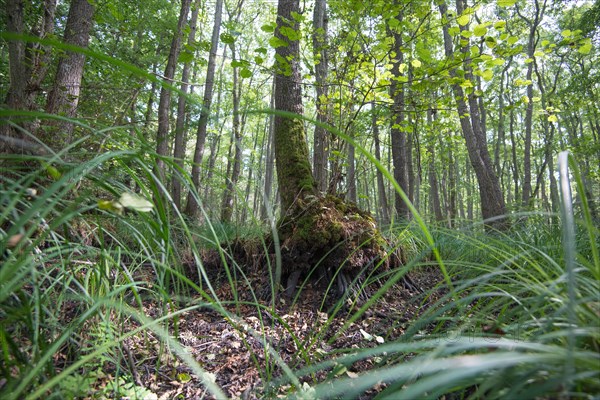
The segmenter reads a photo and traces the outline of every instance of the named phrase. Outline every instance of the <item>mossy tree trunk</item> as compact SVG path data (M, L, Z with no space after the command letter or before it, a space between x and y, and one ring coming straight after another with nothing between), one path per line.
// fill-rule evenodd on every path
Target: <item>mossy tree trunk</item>
M275 273L276 283L283 277L287 277L286 296L291 297L299 277L323 278L327 282L335 281L336 295L344 297L351 294L363 295L364 276L382 266L390 266L385 241L381 235L371 215L362 211L354 204L329 195L324 197L317 189L309 161L309 154L305 128L302 119L276 114L274 124L274 142L278 183L282 210L278 228L283 270ZM299 0L278 0L277 28L274 34L281 45L276 48L275 105L276 110L302 115L303 109L302 103L301 78L299 71L299 43L300 35L298 20L300 15Z
M316 188L309 161L309 153L303 121L300 119L277 115L275 116L274 139L277 171L282 210L284 214L291 211L295 202L307 195L315 195ZM295 113L301 115L303 111L301 84L301 78L299 70L299 40L300 34L298 22L294 17L300 14L299 0L279 0L278 4L277 25L275 36L283 42L276 50L275 99L275 106L277 110Z

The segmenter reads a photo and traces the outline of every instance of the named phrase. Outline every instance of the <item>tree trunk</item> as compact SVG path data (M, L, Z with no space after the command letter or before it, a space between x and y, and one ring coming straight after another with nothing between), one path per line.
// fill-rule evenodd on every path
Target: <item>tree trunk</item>
M169 142L168 138L169 128L169 112L171 104L171 90L165 86L161 87L158 110L158 123L156 152L159 157L156 161L156 174L163 182L165 178L164 161L159 158L168 155L169 151ZM181 8L177 26L171 45L166 67L165 66L164 78L168 83L172 83L173 81L181 48L181 44L185 27L191 4L191 0L182 0Z
M432 140L431 143L426 147L429 154L428 173L428 177L430 188L430 201L432 210L436 221L443 221L444 217L442 212L439 192L439 188L435 166L435 146ZM430 108L427 112L427 122L429 127L433 126L434 111Z
M8 109L17 110L31 110L35 108L35 101L41 90L41 85L47 74L48 69L51 64L50 59L52 53L50 47L32 43L27 44L18 40L8 40L9 76L9 86L5 102ZM7 18L6 25L7 32L18 34L24 34L24 20L29 17L40 22L32 28L30 34L42 38L48 37L54 33L54 22L56 7L56 0L45 0L43 10L43 17L32 17L24 14L25 7L24 0L7 0L5 9ZM44 154L46 150L30 142L17 130L13 129L11 125L7 122L0 124L0 153L11 152L21 153L26 151L35 153ZM33 130L29 123L20 123L25 129Z
M347 148L347 164L346 185L347 191L346 195L346 199L354 203L357 203L357 187L356 170L355 149L352 145L348 143ZM351 138L353 136L350 132Z
M76 116L85 62L85 54L68 51L65 56L61 57L58 65L55 80L46 104L46 112L72 118ZM63 41L68 44L84 48L88 46L90 34L93 23L94 8L88 0L73 0L70 6ZM62 148L64 144L70 142L74 126L71 122L53 121L50 125L56 128L50 130L45 138L48 143L52 142L56 148Z
M272 194L275 159L275 153L273 144L274 142L274 114L269 114L268 140L266 146L264 187L262 207L261 210L261 219L265 220L272 215L273 206L272 201ZM273 79L272 92L270 103L270 108L275 109L275 79Z
M207 133L207 129L213 95L214 80L216 64L216 60L222 16L223 0L216 0L214 21L211 39L211 44L208 61L202 107L196 136L196 143L193 158L191 177L192 184L199 192L200 180L200 170ZM198 215L198 204L192 193L187 198L186 214L191 217Z
M381 223L386 224L390 222L389 208L387 198L385 185L382 173L378 168L376 172L378 200L381 211ZM377 119L377 115L375 107L375 103L371 103L372 123L372 131L375 149L375 155L377 160L381 162L381 152L379 134L379 127Z
M328 69L328 52L327 47L328 21L326 0L316 0L313 15L313 52L315 59L316 102L317 120L322 123L328 123L328 101L327 97L328 93L327 81ZM328 135L326 129L316 124L314 131L314 142L313 165L314 176L318 190L324 193L327 189L328 182L327 171L327 157L328 159L327 142Z
M462 130L465 140L470 161L477 178L480 196L482 216L488 226L498 229L505 229L508 223L505 217L506 213L505 205L498 179L493 169L493 165L488 150L486 136L482 126L476 97L473 91L467 94L467 101L465 101L465 93L459 83L453 83L452 87ZM448 23L443 25L444 46L446 57L451 61L454 52L452 40L448 32ZM465 80L473 80L472 70L468 63L468 57L466 57L463 66ZM466 8L464 0L457 0L457 11L460 16ZM443 19L448 20L446 4L440 3L439 8ZM458 78L457 70L453 67L449 72L452 78ZM460 48L463 54L469 51L468 43ZM461 31L468 30L468 25L460 27Z
M390 88L390 95L393 100L392 123L390 132L391 138L391 149L393 165L393 175L402 190L408 195L408 184L406 166L406 136L404 122L405 93L403 84L400 81L402 75L400 71L400 67L404 61L402 49L403 44L402 33L396 29L391 33L393 40L393 46L392 51L394 55L391 72L393 76ZM399 194L395 192L395 208L397 216L402 219L409 219L409 212L407 204L403 201ZM399 14L397 18L402 23L403 14Z
M188 92L189 85L188 81L192 62L188 61L184 65L182 73L180 90L184 95L180 94L178 99L177 116L175 129L174 158L175 163L181 168L183 168L183 161L185 157L186 145L186 134L185 130L186 118L186 96ZM174 204L177 209L181 209L181 198L182 194L181 185L181 177L179 173L174 173L172 179L172 191L171 193ZM189 46L193 46L195 40L197 20L200 7L200 1L196 0L192 13L189 25L190 30L187 41Z
M527 67L526 80L530 82L527 86L527 95L528 101L525 119L525 136L524 143L523 166L522 203L523 207L528 208L530 205L530 200L532 189L531 154L532 140L533 110L534 106L533 101L533 73L536 44L536 35L538 26L542 18L546 5L546 0L540 8L539 0L534 1L535 13L533 20L529 20L519 12L520 17L529 25L529 30L527 52L527 57L531 60Z
M282 208L278 229L283 269L274 271L274 280L278 285L282 276L288 276L286 295L290 296L295 290L295 286L301 273L308 275L315 266L319 267L318 272L311 276L329 281L336 279L339 295L343 296L351 294L348 290L354 276L360 276L367 266L389 265L389 260L385 258L384 241L370 215L360 210L355 204L343 201L331 195L320 196L313 178L303 123L300 119L278 113L275 117L274 135L277 175ZM293 16L299 15L299 0L279 0L278 6L276 38L288 45L276 47L275 103L277 111L301 115L303 110L299 66L298 20Z
M274 138L278 184L281 198L282 211L284 214L291 210L296 201L306 196L315 194L316 186L308 159L308 149L303 122L299 119L277 114L275 118L275 127ZM303 113L300 70L299 65L299 41L288 38L288 28L297 33L299 29L298 22L294 19L293 14L299 14L299 0L279 0L278 7L276 37L286 42L287 46L276 47L275 104L277 110L294 113L299 115Z
M232 142L231 144L234 155L232 162L232 168L231 175L226 174L226 182L221 209L221 221L225 223L230 223L232 218L234 207L234 192L240 175L242 152L242 130L240 122L239 108L240 100L239 77L239 68L235 65L233 68L233 123ZM236 60L235 44L231 44L232 55L232 59Z

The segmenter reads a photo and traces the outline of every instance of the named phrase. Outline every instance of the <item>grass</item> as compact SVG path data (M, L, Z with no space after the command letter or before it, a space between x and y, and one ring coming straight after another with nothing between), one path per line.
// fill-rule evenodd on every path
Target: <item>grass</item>
M207 371L186 352L176 335L178 318L195 309L209 307L244 329L237 316L227 310L202 262L203 251L230 236L227 229L216 225L193 226L170 205L166 189L155 181L147 156L130 151L114 151L97 156L75 166L54 163L62 175L47 178L47 167L36 160L18 160L34 167L26 172L16 167L3 178L0 196L1 251L4 255L0 275L1 398L77 397L92 387L106 361L121 367L115 385L103 388L110 395L148 396L148 390L131 383L135 374L128 366L122 343L134 335L153 334L164 344L162 351L172 354L190 367L215 397L226 397ZM263 370L262 380L275 396L284 386L292 398L358 398L364 391L386 382L376 398L546 398L550 397L589 398L600 392L599 322L598 233L585 206L560 217L558 225L548 225L547 220L532 212L527 229L516 228L512 232L484 235L477 225L460 230L432 229L432 237L453 284L449 291L443 280L432 292L446 293L413 319L403 336L379 346L344 350L317 358L307 350L300 351L301 366L288 365L259 328L251 333L264 344L267 357ZM127 188L105 170L107 165L133 165L137 167L125 169L144 197L158 199L151 213L131 211L121 216L98 208L98 199L115 198ZM406 267L390 273L388 282L397 281L408 271L438 268L429 243L417 225L388 232L410 250ZM233 301L242 304L237 295L245 279L244 268L231 259L225 250L220 253L226 279L234 292ZM330 373L337 366L375 359L381 360L357 377ZM288 330L301 350L323 337L332 317L322 327L314 329L308 339L299 338L290 326ZM361 310L352 312L338 335L391 289L389 285L382 287ZM150 318L144 314L144 303L148 298L163 304L164 315ZM202 280L191 280L183 269L182 256L191 257ZM132 318L139 328L126 333L119 323ZM21 233L24 237L15 247L8 248L9 239ZM267 312L252 293L251 305ZM37 188L38 196L30 196L30 188ZM191 299L198 299L190 306L181 306ZM56 360L58 354L67 355L68 359ZM272 317L284 325L281 315Z
M149 344L158 341L155 369L166 363L184 363L213 398L226 398L226 391L216 383L213 375L190 354L178 334L182 319L194 312L209 310L248 336L242 341L260 373L262 388L257 395L268 398L284 395L293 398L357 398L369 389L376 388L375 398L596 398L600 392L600 272L598 228L592 221L575 160L561 154L562 214L549 216L533 212L519 216L528 222L505 233L484 234L479 223L455 231L427 224L411 204L415 222L407 226L391 226L386 236L406 253L406 266L387 272L382 285L363 306L327 316L302 337L273 304L258 301L263 295L252 286L246 268L235 261L230 248L218 244L237 235L250 236L267 252L262 232L273 232L274 220L266 228L258 221L243 227L212 224L207 210L202 209L204 223L199 227L175 209L166 187L152 173L158 158L141 134L134 138L114 127L103 148L122 149L89 155L80 145L108 132L77 122L82 138L59 154L47 157L3 156L0 160L0 258L0 399L107 397L151 398L152 391L136 382L137 366L129 358L128 342L135 337ZM345 336L352 325L393 290L405 274L436 272L440 283L415 301L419 311L406 325L402 336L386 338L384 344L342 348L319 354L314 344ZM136 191L141 198L152 201L152 210L146 213L132 206L119 215L112 208L123 192ZM79 51L144 78L159 79L111 58L51 41L40 41L64 50ZM269 332L275 324L284 327L297 351L291 362L282 346L273 344ZM58 117L37 113L0 110L0 116L45 119ZM388 171L358 143L353 144L399 190ZM219 267L218 274L202 262L208 250L216 251ZM252 328L239 315L246 308L255 309L259 322ZM265 269L282 270L276 244L274 258L265 257ZM350 367L362 362L370 366L357 375L349 374ZM159 304L160 314L147 316L147 303ZM179 170L184 191L190 189L189 175ZM581 201L574 206L569 190L576 189ZM272 293L278 288L271 278L265 288ZM172 171L178 168L172 160L163 160ZM261 345L260 353L249 344L250 339ZM342 325L335 325L344 312Z

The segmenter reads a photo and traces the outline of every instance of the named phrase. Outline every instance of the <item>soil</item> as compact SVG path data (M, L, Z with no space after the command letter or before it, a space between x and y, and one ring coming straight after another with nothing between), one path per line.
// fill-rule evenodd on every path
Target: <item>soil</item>
M215 292L231 318L226 318L222 313L206 308L198 308L180 315L177 321L170 321L169 330L203 369L212 375L216 383L228 397L246 399L273 398L291 393L295 390L288 382L274 388L265 385L266 381L279 382L284 374L273 358L265 353L265 341L293 371L304 367L308 360L314 362L329 359L357 348L368 348L400 338L414 319L440 296L437 292L431 290L442 280L438 270L428 268L410 274L416 289L406 288L401 284L392 287L369 310L353 323L346 324L356 309L343 309L334 314L328 314L324 308L323 288L317 282L307 281L293 303L282 297L278 299L274 309L270 300L255 300L256 289L265 284L265 274L257 273L231 283L221 282ZM187 365L172 355L152 332L145 331L124 341L121 346L122 358L121 365L104 362L102 378L93 385L97 391L114 380L118 370L126 374L133 369L138 372L132 378L136 384L154 393L158 399L208 399L213 398ZM315 384L333 373L353 377L378 365L377 359L366 359L337 371L329 370L300 378L301 383ZM158 318L164 315L165 305L152 301L143 301L144 313L149 317ZM364 393L361 399L372 399L386 384L381 384ZM134 320L120 321L120 328L127 332L139 326ZM202 299L190 299L185 306Z

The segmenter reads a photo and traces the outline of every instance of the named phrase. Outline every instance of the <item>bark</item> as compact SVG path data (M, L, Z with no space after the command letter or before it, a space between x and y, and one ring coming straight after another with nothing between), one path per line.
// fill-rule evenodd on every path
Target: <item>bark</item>
M19 110L35 110L35 101L41 90L41 84L47 74L48 69L51 64L51 48L34 43L27 43L17 40L8 40L9 72L9 86L4 103L8 109ZM43 154L47 151L40 146L29 142L20 131L12 128L7 120L0 124L0 139L5 139L0 141L0 153L9 152L16 152L21 153L26 151ZM24 0L6 0L6 28L7 32L18 34L25 34L24 19ZM37 18L39 24L33 27L30 34L41 38L54 34L54 20L56 8L56 0L45 0L43 6L43 18ZM36 130L27 123L19 123L27 130Z
M479 189L482 216L488 226L498 229L505 229L508 223L506 218L501 218L506 215L506 209L498 178L494 171L492 162L489 154L485 132L482 125L476 96L472 90L466 97L463 89L458 83L454 83L452 87L462 130L471 164L477 177ZM448 32L448 23L443 24L444 47L446 56L449 60L454 59L454 50L451 37ZM469 80L474 81L471 67L467 56L469 49L468 44L460 48L464 61L463 66L464 78ZM447 12L447 6L441 2L439 9L443 19L448 21ZM464 0L457 0L457 11L460 16L464 10L466 5ZM457 77L457 70L453 67L449 72L452 79ZM469 25L460 27L461 30L467 30Z
M442 212L439 192L439 188L435 166L435 147L433 141L426 147L429 154L428 173L428 177L430 188L430 204L436 221L443 221L444 217ZM433 126L434 111L430 108L427 112L427 118L428 126Z
M72 118L76 116L85 62L85 55L77 52L67 52L59 61L55 79L46 104L46 112ZM94 8L88 0L73 0L70 5L63 41L68 44L84 48L88 46L90 34L93 23ZM52 142L58 148L71 141L74 126L71 122L56 121L49 124L56 129L51 129L45 138L48 143Z
M231 144L234 155L231 175L227 174L225 179L227 179L221 209L221 221L225 223L230 223L232 218L234 207L234 191L239 179L242 159L242 129L240 121L239 107L240 103L239 74L239 68L234 66L233 69L233 125L232 140ZM232 56L232 60L236 59L235 45L231 44Z
M200 181L200 170L207 134L207 129L213 95L214 80L216 65L216 61L220 31L222 16L223 0L216 0L214 21L211 39L211 44L208 61L202 106L196 136L196 141L192 163L191 181L193 186L199 191ZM198 204L194 196L190 194L187 199L186 214L192 217L198 215Z
M348 143L347 145L348 149L347 158L347 167L346 182L347 188L346 199L354 203L357 203L357 188L355 151L355 147Z
M275 155L273 143L274 143L274 115L270 113L269 118L268 140L266 146L265 169L264 188L263 199L261 211L261 219L266 220L272 213L272 195L273 181L275 162ZM273 88L271 97L270 106L273 110L275 107L275 82L273 79Z
M313 51L315 59L315 68L317 121L324 123L329 123L327 101L328 89L327 85L328 67L328 54L327 47L328 21L326 0L316 0L313 15ZM313 166L314 176L318 190L322 192L326 191L328 182L327 171L327 164L328 154L327 147L328 137L326 129L316 124L314 132L314 143Z
M405 93L404 86L398 81L402 74L400 72L400 65L404 62L404 58L402 50L403 41L401 32L393 31L391 34L393 38L393 46L392 51L394 55L391 72L393 75L392 82L390 86L390 95L393 100L392 120L392 124L390 132L391 138L391 148L393 168L393 175L402 190L408 194L408 184L406 166L406 134L404 130L404 121ZM402 199L398 193L395 193L395 208L397 216L402 219L408 219L409 215L408 206ZM401 22L403 17L400 13L397 18Z
M160 92L158 111L158 126L156 143L156 152L159 157L156 162L156 174L163 182L165 178L164 162L160 157L168 155L169 149L169 142L168 138L169 128L169 117L171 102L171 90L163 85ZM171 45L166 67L164 73L164 80L170 83L173 81L181 48L184 27L186 23L191 4L191 0L182 0L178 22Z
M308 149L303 122L299 119L277 114L275 118L274 139L278 183L281 199L282 212L285 214L291 210L295 202L309 195L315 195L316 187L309 161ZM275 104L277 110L294 113L299 115L303 113L300 71L299 64L299 40L291 40L282 32L286 32L285 28L290 28L297 32L299 28L298 23L293 17L293 13L299 14L299 0L279 0L278 7L276 37L281 40L287 42L287 46L276 47Z
M183 168L183 161L185 157L186 143L186 134L185 130L186 118L186 96L189 90L189 83L188 83L192 61L185 63L183 68L180 89L183 95L180 94L178 100L176 125L175 128L174 159L175 163L181 168ZM177 172L172 179L172 189L171 193L174 204L177 209L181 209L181 198L182 194L181 177ZM193 46L195 40L197 20L200 7L200 1L196 0L190 20L189 26L190 30L187 40L188 45Z
M523 166L522 203L525 208L529 208L532 188L531 177L531 158L532 136L533 114L533 82L527 85L527 97L529 101L527 106L525 120L525 136L524 143ZM536 47L536 35L538 26L543 16L546 5L546 0L542 4L537 0L534 1L535 13L532 20L528 19L519 12L522 19L529 25L529 29L527 53L529 59L534 60L534 55ZM527 67L526 80L532 81L534 65L536 61L531 61Z
M379 207L381 210L381 221L384 225L390 222L389 208L387 198L385 185L382 172L378 169L376 170L377 190L379 203ZM377 123L377 115L374 102L371 106L372 120L372 131L374 143L376 159L381 162L381 149L379 135L379 127Z

